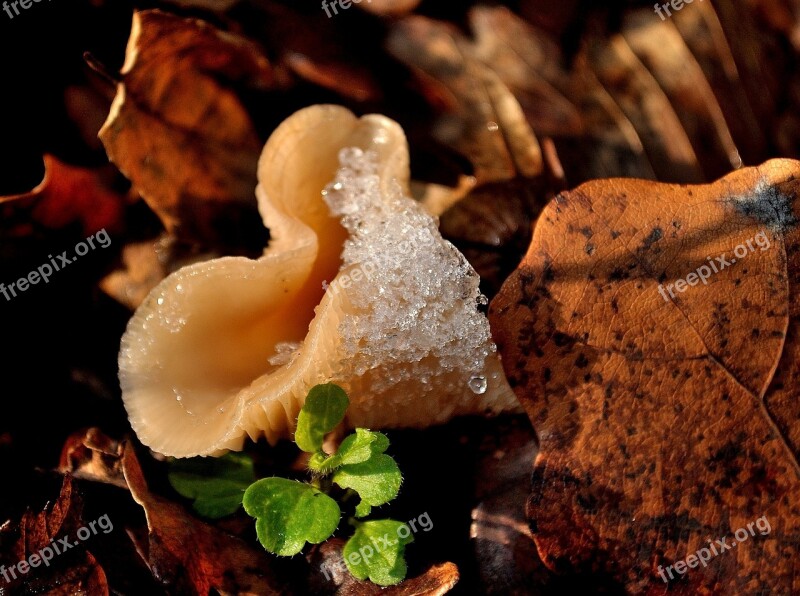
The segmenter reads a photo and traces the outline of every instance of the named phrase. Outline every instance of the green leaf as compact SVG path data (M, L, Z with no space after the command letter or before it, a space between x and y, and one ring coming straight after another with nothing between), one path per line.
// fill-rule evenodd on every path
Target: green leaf
M321 452L313 454L308 463L309 469L318 474L328 474L344 464L353 464L365 462L371 457L384 452L389 447L389 440L384 434L365 429L357 428L355 433L345 438L334 455L328 456Z
M406 577L407 568L404 556L405 546L413 541L410 528L403 523L393 519L367 521L357 525L355 533L346 543L343 552L345 562L351 574L361 581L367 579L381 586L395 585Z
M373 454L369 460L360 463L343 465L333 475L332 480L342 488L355 490L362 499L356 510L356 517L363 517L369 514L371 507L385 504L394 499L398 493L402 478L399 468L393 458L386 454Z
M355 433L350 435L344 439L336 453L342 464L357 464L367 461L371 457L382 453L389 447L389 441L385 434L360 428L357 428Z
M249 456L239 453L229 453L219 458L200 457L172 460L168 474L169 482L178 493L187 498L193 499L193 507L196 512L205 517L214 519L233 514L240 506L246 489L255 479L252 460Z
M289 556L299 553L306 543L318 544L329 538L337 528L341 515L338 503L312 486L301 482L277 477L260 479L246 490L243 502L246 512L256 519L256 529L259 540L266 550L280 556Z
M312 453L320 450L325 434L331 431L343 420L349 401L343 389L337 385L329 383L327 384L317 385L310 390L298 418L295 434L295 441L302 451Z

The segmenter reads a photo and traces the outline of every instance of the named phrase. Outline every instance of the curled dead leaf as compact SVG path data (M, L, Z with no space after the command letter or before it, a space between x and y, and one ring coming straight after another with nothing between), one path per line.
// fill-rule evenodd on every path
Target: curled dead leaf
M70 551L65 550L56 557L51 543L76 536L76 531L83 527L82 514L83 504L70 476L66 475L63 479L61 490L57 498L41 512L26 512L14 529L16 533L16 543L2 558L3 584L10 593L43 593L67 596L74 594L109 595L109 589L105 572L90 551L85 548L72 548L80 543L71 544ZM53 558L42 567L41 551L48 547ZM35 562L39 564L28 565L25 574L18 564L22 561ZM12 532L5 525L1 533Z
M790 593L795 589L795 562L800 542L798 385L800 345L798 280L800 276L800 161L773 160L760 167L740 170L708 186L679 186L632 180L593 181L556 198L541 214L526 258L491 305L490 318L506 372L539 435L540 451L535 464L528 515L542 560L555 571L590 574L634 594L668 590L677 594L716 593ZM734 548L680 573L676 564L725 538Z
M239 230L258 218L253 190L256 184L256 167L262 144L248 112L237 94L238 88L252 92L266 91L272 83L272 69L256 45L240 37L219 31L203 21L180 18L155 10L134 13L131 35L116 96L100 135L109 157L132 182L135 188L162 220L167 230L179 237L198 240L234 242Z
M44 157L45 173L42 182L29 192L10 196L0 196L0 211L3 215L3 228L13 227L15 221L25 222L26 226L20 228L20 234L25 234L32 222L49 229L57 229L78 222L87 236L106 227L109 231L119 229L123 211L126 202L125 196L113 189L114 171L94 170L70 165L47 153Z

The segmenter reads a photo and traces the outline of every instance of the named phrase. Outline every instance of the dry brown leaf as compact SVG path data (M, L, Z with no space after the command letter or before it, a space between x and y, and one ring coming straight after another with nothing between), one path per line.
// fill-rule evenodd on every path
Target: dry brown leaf
M767 141L763 125L756 116L742 84L740 74L728 40L713 6L707 2L694 4L693 10L675 12L670 22L675 25L692 54L699 64L712 88L745 164L756 164L766 155Z
M587 41L587 56L592 69L627 117L633 124L641 140L652 167L659 180L682 182L703 182L703 176L689 138L669 100L655 79L636 56L621 34L617 34L608 39L591 39Z
M475 176L479 184L509 180L516 176L535 177L543 172L542 157L538 141L529 126L518 102L496 74L477 59L465 38L454 28L430 19L415 16L404 19L395 25L387 42L390 52L404 62L426 74L429 81L436 81L443 86L455 101L455 112L444 116L434 131L434 136L441 142L465 155L473 163Z
M800 161L778 160L738 171L709 186L678 186L631 180L593 181L556 198L540 215L527 256L491 306L490 317L507 375L529 415L541 441L527 513L543 560L559 573L588 573L629 593L794 593L799 589L795 563L800 542L799 469L800 419L797 378L800 373L800 228ZM720 540L733 548L679 573L673 566ZM665 583L667 565L676 579Z
M122 445L106 436L97 427L75 432L65 441L60 458L59 470L76 478L97 482L107 483L123 488L128 488L123 474L121 461Z
M620 175L647 178L655 177L634 127L591 70L584 55L579 55L569 69L558 43L530 25L505 7L476 7L469 12L470 24L475 36L475 53L486 65L494 70L519 101L527 118L537 135L552 137L571 180L576 181Z
M65 475L58 498L41 512L26 512L15 529L17 534L16 542L4 558L2 570L4 574L3 584L11 593L40 594L44 593L55 596L89 595L94 596L108 596L109 590L105 573L91 552L74 540L77 530L82 527L82 500L75 490L70 475ZM54 556L47 565L42 565L41 557L37 566L28 566L28 572L23 575L17 563L24 560L33 561L30 556L41 552L47 546ZM51 543L61 544L61 539L67 539L72 546L58 554L52 553L54 549Z
M181 506L149 492L137 459L131 448L123 447L121 461L126 481L133 497L145 510L149 531L149 542L144 548L145 557L153 575L159 582L182 593L202 595L208 594L212 589L224 594L243 594L276 595L285 593L286 588L274 576L271 562L264 552L248 546L242 541L188 515Z
M475 473L477 487L476 497L480 500L473 509L470 531L481 581L481 592L490 595L521 594L537 595L547 593L544 588L552 574L540 560L526 519L524 506L529 490L527 485L532 469L532 463L537 451L535 436L527 420L514 418L509 421L501 420L495 421L490 431L481 438L481 448Z
M85 480L108 483L128 489L136 502L144 509L150 534L144 540L141 552L155 579L168 588L187 594L207 595L212 589L224 594L254 594L265 595L289 593L288 586L276 577L273 570L273 562L260 547L248 545L243 541L187 514L183 507L150 492L133 448L128 444L112 440L96 429L90 429L83 433L75 433L65 444L61 458L60 469Z
M256 166L262 145L249 115L233 87L255 92L268 90L272 81L272 69L256 45L240 37L222 32L199 20L183 19L154 10L134 13L133 25L116 97L100 135L109 157L132 182L135 188L160 217L168 231L179 237L207 241L232 241L245 220L258 217L255 204Z
M714 2L714 7L733 54L740 75L740 81L759 122L763 126L767 124L767 136L771 137L773 133L769 125L777 111L785 80L787 56L783 54L777 46L779 41L762 30L757 23L751 10L744 5L725 2Z
M12 227L11 235L26 235L34 224L50 229L58 229L74 223L80 223L84 234L88 236L104 228L111 232L119 229L126 200L124 196L112 188L114 173L106 170L93 170L69 165L48 153L44 156L45 174L41 183L28 193L9 196L0 196L0 208L3 213L3 228ZM15 234L13 223L18 220L25 223Z
M622 33L625 40L631 49L652 74L668 98L692 144L706 179L713 179L742 166L742 162L721 108L705 75L673 23L653 18L652 11L648 8L627 13L624 19Z
M181 506L149 492L140 466L132 449L127 445L123 450L121 460L125 478L134 500L144 508L150 532L147 560L155 578L183 593L206 595L213 589L226 594L243 594L278 595L286 593L286 587L274 575L272 562L264 552L249 546L242 541L192 517Z
M171 3L183 7L198 8L223 13L227 11L240 2L240 0L166 0Z

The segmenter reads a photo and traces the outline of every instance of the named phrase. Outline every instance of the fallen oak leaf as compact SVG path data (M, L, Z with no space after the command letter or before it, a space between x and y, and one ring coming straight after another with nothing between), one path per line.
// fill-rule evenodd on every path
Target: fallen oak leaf
M239 0L166 0L169 2L185 8L196 8L208 10L220 13L225 13L241 1Z
M776 160L736 172L708 186L677 186L633 180L593 181L556 198L541 214L526 258L491 305L490 316L507 375L538 432L540 447L534 469L528 515L541 558L551 569L609 579L627 593L790 593L795 587L794 561L800 545L798 511L800 428L796 382L800 360L798 313L800 161ZM719 553L701 566L685 567L690 556L724 538L736 551ZM698 281L700 271L706 276L707 286ZM721 268L712 273L711 259Z
M258 220L254 193L257 161L262 145L249 115L233 88L236 84L249 91L264 92L272 85L272 72L269 63L256 46L243 38L219 31L203 21L180 18L155 10L134 13L132 29L116 95L107 120L99 134L109 157L132 182L135 188L161 219L168 231L181 238L234 243L240 229L251 219Z
M0 197L0 213L5 212L3 218L5 227L17 220L32 222L49 229L57 229L79 222L86 237L104 228L111 231L120 229L126 197L112 188L114 173L100 169L91 169L68 165L49 153L43 156L45 171L43 181L28 193Z

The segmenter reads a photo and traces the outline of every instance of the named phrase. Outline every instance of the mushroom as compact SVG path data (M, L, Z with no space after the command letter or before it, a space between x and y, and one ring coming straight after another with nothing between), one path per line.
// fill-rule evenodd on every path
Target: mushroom
M260 213L272 237L261 258L225 257L183 267L157 285L131 318L121 342L119 373L123 399L133 428L142 442L162 454L180 457L215 455L242 448L245 438L265 437L271 443L290 437L308 390L317 383L334 382L344 387L352 400L345 423L351 427L422 427L443 422L457 415L518 409L490 336L488 320L477 308L485 299L478 291L479 278L456 248L440 237L435 221L409 195L409 154L401 126L381 115L357 117L344 108L327 105L303 109L280 124L267 143L259 160L257 195Z

